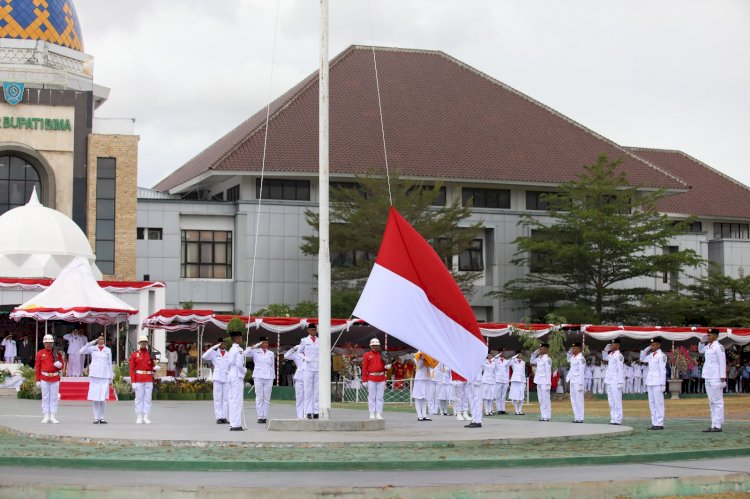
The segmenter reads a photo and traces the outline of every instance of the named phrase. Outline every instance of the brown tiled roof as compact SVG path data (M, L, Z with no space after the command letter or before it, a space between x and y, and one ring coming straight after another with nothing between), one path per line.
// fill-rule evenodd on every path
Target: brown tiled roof
M691 187L689 192L672 195L659 201L658 206L661 212L707 217L730 218L750 218L750 188L739 182L719 172L707 165L681 151L628 147L630 151L686 182Z
M404 176L507 182L558 183L574 179L584 164L594 163L600 153L606 153L611 159L624 158L622 165L634 185L672 189L686 189L681 181L612 142L538 102L441 52L376 48L389 167ZM330 170L332 174L362 174L371 171L384 171L384 158L372 51L371 47L352 46L334 58L330 65ZM318 84L316 71L272 104L265 171L318 174ZM171 189L208 171L260 171L266 110L262 109L156 185L157 190Z

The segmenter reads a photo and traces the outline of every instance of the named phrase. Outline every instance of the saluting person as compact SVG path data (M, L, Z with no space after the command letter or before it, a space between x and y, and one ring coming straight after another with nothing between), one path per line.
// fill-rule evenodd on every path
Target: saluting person
M105 345L104 336L100 336L81 347L77 353L80 358L86 355L91 355L91 361L89 365L89 388L87 399L93 402L94 424L107 424L105 418L106 400L108 399L111 385L114 377L112 366L112 353L110 348Z
M302 355L305 365L304 375L305 375L304 385L305 393L305 408L308 419L317 419L319 415L319 344L317 341L317 325L311 324L307 327L308 336L302 339L300 343L299 353Z
M295 363L296 369L293 378L295 393L295 402L297 417L299 419L305 419L305 401L304 378L305 367L303 358L299 351L300 345L296 345L290 349L283 355L286 360L291 360Z
M724 417L724 410L723 391L726 386L727 373L726 362L726 355L723 347L718 341L719 333L719 329L715 328L710 328L704 342L699 343L699 353L705 357L705 360L702 371L702 378L705 379L705 387L709 402L711 417L711 426L703 432L722 432L722 428Z
M570 365L570 368L566 376L566 380L570 385L570 398L571 404L574 414L574 423L584 423L584 378L585 360L582 351L582 344L578 342L574 342L567 354L567 359Z
M42 397L41 404L44 416L42 423L47 423L58 424L59 422L55 417L57 412L59 397L59 388L61 372L64 366L64 362L62 353L53 348L55 343L54 337L50 334L46 334L43 338L43 349L37 352L35 360L36 385L40 388Z
M537 395L540 407L540 421L550 422L551 418L551 401L550 396L551 386L552 364L551 360L548 354L549 344L544 341L537 350L531 354L530 364L535 365L536 369L534 379L537 389Z
M625 383L624 357L620 351L620 338L615 338L608 343L602 353L602 359L607 362L606 379L607 392L611 418L610 419L610 424L615 425L621 425L623 418L622 396Z
M515 415L525 415L522 409L525 396L526 386L527 381L526 374L526 364L519 352L510 359L510 367L512 371L510 379L510 390L509 397L515 409Z
M506 409L507 396L509 388L510 380L508 371L510 363L510 359L505 359L503 355L504 350L502 347L499 352L493 359L495 366L495 379L496 383L495 388L495 403L498 414L507 414Z
M252 357L254 365L253 376L256 394L256 403L257 423L262 424L267 423L267 418L274 378L275 378L275 353L268 348L269 344L267 337L261 337L259 342L245 350L244 357Z
M129 360L129 368L131 380L131 384L135 393L135 410L137 417L136 424L151 424L150 417L152 402L152 398L154 373L161 368L156 364L148 347L148 338L145 334L138 337L139 350L133 351Z
M493 355L489 353L483 365L482 376L482 396L484 403L484 415L494 415L494 407L493 409L495 393L495 365L493 359Z
M217 424L229 424L228 418L229 402L229 356L225 346L224 340L220 339L218 344L210 348L202 354L202 359L213 364L212 382L213 386L213 397L215 417Z
M650 345L640 352L640 361L648 364L648 370L645 379L651 415L652 424L649 430L663 430L664 418L664 395L666 380L666 373L667 357L661 350L661 339L658 337L650 339Z

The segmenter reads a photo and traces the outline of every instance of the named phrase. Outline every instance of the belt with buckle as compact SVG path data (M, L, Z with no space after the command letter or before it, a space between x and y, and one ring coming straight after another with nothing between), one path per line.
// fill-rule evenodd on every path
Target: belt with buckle
M58 372L51 373L47 372L41 372L42 375L50 377L58 376L61 374Z
M136 374L147 375L151 375L155 372L151 371L136 370L135 372Z
M370 375L376 376L380 376L385 374L384 370L379 372L371 372Z

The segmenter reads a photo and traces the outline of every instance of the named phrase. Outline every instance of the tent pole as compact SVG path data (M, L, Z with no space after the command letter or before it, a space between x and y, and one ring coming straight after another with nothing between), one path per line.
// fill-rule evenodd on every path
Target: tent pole
M38 351L38 332L39 334L38 328L38 321L35 321L35 351Z
M276 363L275 361L276 367L276 386L280 386L280 336L280 332L277 331L277 342Z
M116 331L116 350L117 348L116 355L116 360L118 366L120 362L120 349L119 344L120 338L119 317L119 315L115 323Z

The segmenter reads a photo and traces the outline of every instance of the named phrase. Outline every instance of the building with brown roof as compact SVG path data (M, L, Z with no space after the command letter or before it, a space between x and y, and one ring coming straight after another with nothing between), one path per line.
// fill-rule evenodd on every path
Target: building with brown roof
M483 273L471 302L480 320L515 320L525 313L484 294L525 271L508 263L516 250L511 241L529 229L517 225L520 216L536 209L539 195L576 176L602 153L619 159L631 182L646 190L664 189L673 194L661 208L680 219L692 213L705 218L706 225L674 243L678 246L692 247L708 258L716 226L722 239L734 238L733 223L739 226L731 257L716 258L734 273L745 262L734 257L736 250L750 259L747 225L750 220L750 199L747 188L681 153L623 147L537 101L442 52L385 48L376 48L377 63L389 167L405 178L445 182L447 202L460 202L465 191L490 193L484 206L475 201L472 220L482 219L485 229L469 262ZM263 159L266 108L259 111L154 186L161 194L138 197L138 276L168 281L168 305L189 301L195 306L248 311L256 211L261 210L252 310L270 303L293 303L314 298L316 260L300 252L301 237L312 234L303 217L304 209L317 207L318 141L318 80L315 72L270 104L263 203L256 205ZM371 171L384 171L384 156L372 47L351 46L330 62L330 180L340 182ZM696 193L732 191L732 207L708 201L712 211L697 211ZM152 241L148 236L150 229L164 237ZM668 288L671 282L653 283L653 287ZM728 237L724 236L722 223L730 223Z

